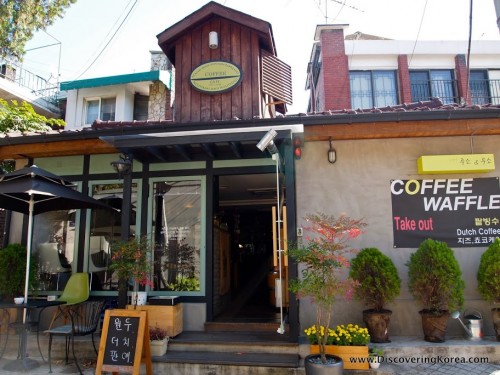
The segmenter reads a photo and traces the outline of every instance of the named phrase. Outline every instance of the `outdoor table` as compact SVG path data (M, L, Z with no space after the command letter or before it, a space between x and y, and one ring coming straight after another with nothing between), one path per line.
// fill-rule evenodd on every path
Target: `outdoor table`
M35 309L41 309L42 312L44 308L65 304L65 301L52 301L32 299L23 304L7 303L0 303L0 308L3 309L13 308L26 310L26 318L23 322L23 328L19 336L19 353L17 359L9 362L3 366L3 370L17 372L28 371L35 368L39 365L37 361L28 357L27 352L27 331L30 325L39 324L39 319L41 314L38 314L36 323L30 319L31 311Z

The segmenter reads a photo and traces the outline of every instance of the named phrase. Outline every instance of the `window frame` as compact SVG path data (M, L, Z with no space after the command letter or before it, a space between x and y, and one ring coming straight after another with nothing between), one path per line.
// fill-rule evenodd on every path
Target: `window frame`
M377 108L396 105L399 105L399 93L398 88L397 75L395 70L353 70L349 72L350 91L351 101L351 108L355 109L359 108L362 109ZM366 100L370 100L370 106L366 107L363 103L361 106L355 104L355 100L358 101L353 94L353 81L356 75L361 78L363 76L367 79L369 79L369 83L366 92L370 93ZM391 104L391 100L387 100L387 95L382 96L377 94L384 91L379 88L377 83L381 77L385 80L390 76L393 84L392 91L393 101ZM359 91L362 96L363 91ZM383 104L379 102L383 100Z
M84 98L84 106L83 121L84 125L91 125L95 120L110 121L115 121L116 117L116 96L111 96L107 97L90 97ZM103 104L103 101L107 101L109 100L114 100L113 110L112 115L109 119L103 120L103 108L106 103ZM97 101L98 105L98 117L90 122L89 121L89 104Z

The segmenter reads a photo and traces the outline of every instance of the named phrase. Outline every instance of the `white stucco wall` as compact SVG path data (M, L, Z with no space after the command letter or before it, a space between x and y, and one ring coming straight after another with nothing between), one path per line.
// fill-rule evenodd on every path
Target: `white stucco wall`
M407 268L405 264L416 248L393 248L392 213L390 181L394 179L478 178L499 176L500 172L484 173L444 175L417 175L417 158L422 155L457 154L471 153L471 137L442 138L430 138L334 141L334 146L337 151L337 162L331 165L327 159L328 142L306 142L303 148L302 158L296 161L296 172L298 220L299 225L303 224L303 216L309 213L322 212L336 216L343 213L353 218L363 218L368 225L365 233L352 244L354 248L377 247L392 259L397 266L402 283L401 294L395 302L387 306L393 313L390 325L390 335L399 336L422 336L421 321L418 312L421 308L413 299L407 288ZM465 307L480 310L483 315L484 332L488 335L493 335L489 304L483 301L477 292L476 274L480 257L487 247L455 248L454 250L462 270L466 286L465 293ZM358 301L338 301L334 310L333 324L354 323L362 324L362 311L365 307ZM500 160L499 136L477 136L473 138L474 153L495 153L495 160ZM313 324L314 310L309 302L300 304L301 329ZM463 335L463 330L457 321L450 320L448 335Z

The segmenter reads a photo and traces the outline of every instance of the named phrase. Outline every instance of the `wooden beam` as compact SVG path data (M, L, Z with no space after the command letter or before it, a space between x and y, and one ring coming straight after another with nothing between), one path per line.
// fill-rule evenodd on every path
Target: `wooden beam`
M305 135L304 137L305 141L323 141L327 140L331 137L336 140L372 139L395 138L425 137L461 136L484 135L500 135L500 118L494 118L492 119L441 120L435 121L411 121L389 122L381 122L345 124L330 124L307 126L304 129Z
M88 154L98 154L115 153L119 152L116 148L101 140L97 139L91 139L89 140L82 140L38 143L4 146L0 146L0 160L11 159L36 158L43 157L70 156Z

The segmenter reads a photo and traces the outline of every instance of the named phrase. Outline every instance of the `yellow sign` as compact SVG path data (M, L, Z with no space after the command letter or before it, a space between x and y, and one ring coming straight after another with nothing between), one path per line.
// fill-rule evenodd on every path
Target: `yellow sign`
M422 156L417 159L419 174L433 174L456 173L490 172L495 170L494 155L492 154L463 154L459 155L438 155Z
M242 76L241 69L236 65L230 62L222 61L212 61L210 62L201 64L193 70L190 77L190 81L193 87L199 91L206 93L221 93L226 92L234 88L241 82Z

